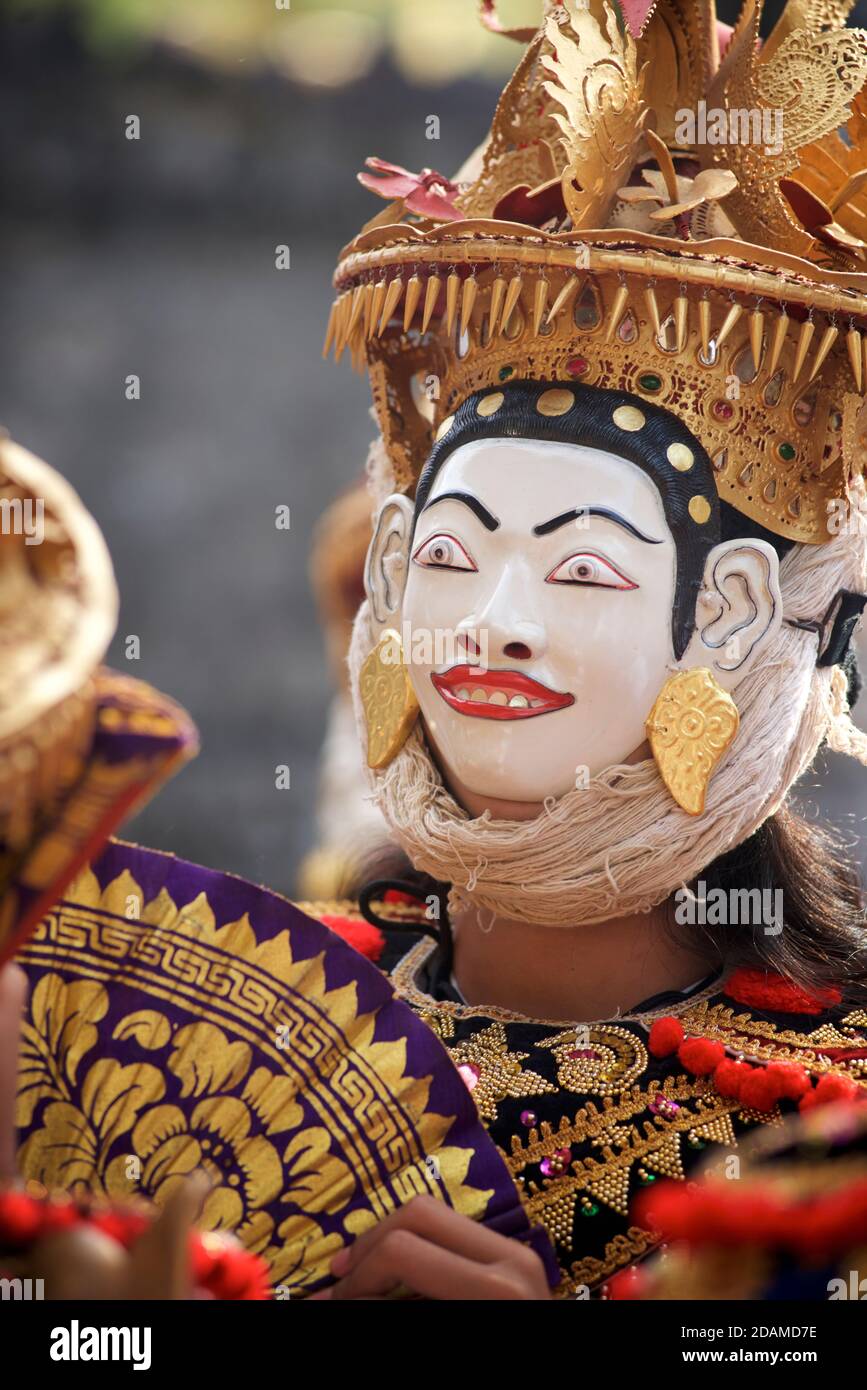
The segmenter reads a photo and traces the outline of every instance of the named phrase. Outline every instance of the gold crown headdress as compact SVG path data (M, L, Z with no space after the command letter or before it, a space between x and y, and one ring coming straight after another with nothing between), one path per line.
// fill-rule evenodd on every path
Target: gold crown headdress
M863 465L867 440L859 415L867 382L867 171L867 32L841 28L851 4L792 0L767 41L757 46L762 0L749 0L720 61L714 0L661 0L656 4L567 1L551 7L503 93L474 178L455 185L426 169L419 177L372 160L384 191L399 195L341 254L325 346L369 368L377 416L399 487L410 492L438 432L468 393L511 379L570 380L627 390L674 410L709 451L720 497L775 534L804 543L828 540L829 515ZM768 143L775 118L779 149Z

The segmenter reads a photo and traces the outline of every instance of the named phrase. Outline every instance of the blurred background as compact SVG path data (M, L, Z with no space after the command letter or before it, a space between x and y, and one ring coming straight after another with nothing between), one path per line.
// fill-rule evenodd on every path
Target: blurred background
M372 433L366 381L319 358L337 251L381 205L355 181L367 155L452 174L486 133L500 89L520 50L480 26L474 0L30 0L0 3L0 304L0 419L15 439L49 461L72 482L108 536L122 597L121 621L110 662L174 695L196 718L203 752L137 819L130 838L294 892L297 866L313 842L317 765L332 682L307 571L314 526L324 507L361 473ZM864 861L864 772L834 756L801 788L801 800L842 826ZM500 0L505 24L533 23L539 0ZM291 530L275 529L275 507L291 507ZM141 660L125 660L125 638L141 638ZM125 399L125 378L140 376L141 399ZM275 788L277 765L291 768L291 789ZM274 268L278 245L289 246L291 270ZM129 116L139 117L140 139L125 138ZM439 140L426 139L430 115L439 116ZM867 4L858 4L852 22L867 23ZM738 5L719 3L721 18L732 18ZM767 4L766 27L781 6Z

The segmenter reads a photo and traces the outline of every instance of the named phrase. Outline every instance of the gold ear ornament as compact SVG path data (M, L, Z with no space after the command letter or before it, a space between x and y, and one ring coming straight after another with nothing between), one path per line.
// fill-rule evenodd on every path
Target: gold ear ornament
M646 732L660 776L678 805L690 815L701 815L704 811L707 788L717 766L736 736L739 725L739 714L733 698L720 685L709 668L696 668L675 673L666 681L646 721Z
M358 680L367 733L367 763L372 769L381 770L391 762L400 750L411 732L419 713L419 704L411 683L400 636L393 628L384 630L376 645L363 662Z

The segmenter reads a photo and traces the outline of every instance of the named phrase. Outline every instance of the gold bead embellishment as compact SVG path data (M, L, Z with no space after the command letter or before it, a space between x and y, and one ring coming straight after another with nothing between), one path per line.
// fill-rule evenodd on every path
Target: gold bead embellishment
M636 432L642 429L647 421L643 412L634 406L624 405L616 408L613 413L612 418L614 424L624 431Z
M477 414L483 418L487 418L495 414L500 408L504 401L504 394L501 392L495 392L485 397L477 404Z
M436 432L435 438L435 442L440 442L450 430L454 421L454 415L452 414L444 418Z
M646 1050L633 1032L622 1027L601 1025L590 1029L584 1037L574 1028L563 1031L544 1041L537 1042L534 1046L553 1052L558 1064L557 1083L561 1088L575 1093L600 1096L617 1094L637 1079L648 1065Z
M697 524L705 524L711 515L711 505L704 496L696 495L690 499L688 506L688 510L691 517Z
M558 1088L535 1071L522 1068L521 1063L529 1058L530 1054L522 1051L511 1051L504 1025L496 1021L449 1049L452 1061L457 1066L465 1080L472 1078L473 1098L482 1118L492 1120L496 1118L498 1105L506 1099L520 1099L545 1094L556 1094Z
M694 453L688 446L681 443L672 443L667 450L667 458L671 465L678 471L684 472L689 470L694 464Z
M542 393L535 404L538 413L550 417L556 417L564 414L574 406L574 395L570 390L561 388L552 388Z

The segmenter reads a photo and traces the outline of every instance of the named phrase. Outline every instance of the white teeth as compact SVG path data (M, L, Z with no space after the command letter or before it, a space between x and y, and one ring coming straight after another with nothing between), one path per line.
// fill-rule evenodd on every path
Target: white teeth
M529 699L520 693L509 697L507 693L501 690L493 690L489 691L481 687L475 687L471 690L467 687L461 687L455 693L458 700L480 704L485 703L499 707L509 707L518 709L539 708L543 706L545 702L541 699Z

